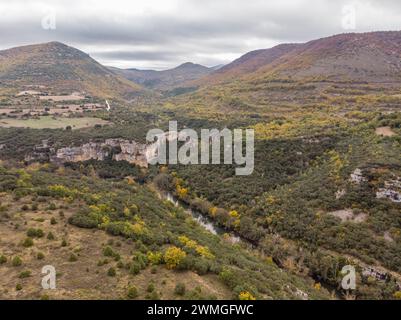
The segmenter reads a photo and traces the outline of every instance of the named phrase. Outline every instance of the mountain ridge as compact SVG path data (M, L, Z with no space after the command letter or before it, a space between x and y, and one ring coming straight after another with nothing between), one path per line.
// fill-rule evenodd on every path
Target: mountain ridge
M159 71L153 70L142 70L134 68L122 69L111 67L109 69L129 80L144 86L150 89L163 90L167 90L183 86L187 83L198 79L212 72L213 69L202 65L189 62L185 62L173 68Z
M401 71L401 31L377 31L379 32L356 33L344 33L309 41L305 43L295 44L283 44L267 49L254 50L243 55L229 64L192 84L203 86L241 80L246 81L250 79L269 77L284 77L303 78L322 77L335 80L376 81L392 81L400 79Z
M109 70L85 53L75 48L56 41L46 43L36 44L12 48L0 51L0 82L17 84L18 86L35 85L45 85L55 90L71 92L77 91L81 92L83 91L95 96L102 97L127 97L139 94L144 90L138 85L125 79Z

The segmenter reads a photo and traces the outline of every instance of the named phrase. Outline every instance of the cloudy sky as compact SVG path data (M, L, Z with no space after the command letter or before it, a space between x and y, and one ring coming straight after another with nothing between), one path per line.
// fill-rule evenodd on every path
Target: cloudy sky
M339 33L384 30L401 30L401 0L255 0L63 0L0 0L0 49L27 44L55 41L60 41L78 48L86 52L103 64L124 67L148 68L163 69L173 67L183 62L190 61L210 66L226 63L251 50L271 47L282 42L302 42Z

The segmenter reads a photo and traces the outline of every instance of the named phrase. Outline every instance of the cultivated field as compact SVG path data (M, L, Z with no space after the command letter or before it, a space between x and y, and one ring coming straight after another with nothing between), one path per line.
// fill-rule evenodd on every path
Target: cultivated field
M55 129L64 128L70 125L72 129L79 129L83 128L92 127L98 124L103 125L109 124L110 122L97 118L90 117L74 118L43 116L43 117L28 119L0 119L0 127L10 128L11 127L31 128L36 129L46 129L44 128Z

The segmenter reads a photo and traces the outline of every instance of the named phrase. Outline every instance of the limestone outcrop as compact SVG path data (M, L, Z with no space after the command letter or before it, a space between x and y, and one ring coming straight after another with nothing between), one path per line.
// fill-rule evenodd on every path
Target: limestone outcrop
M136 142L123 139L107 139L103 142L90 142L77 147L69 147L61 148L56 151L55 155L50 157L50 161L59 163L70 162L77 162L90 160L92 159L102 161L109 158L118 161L124 161L143 167L147 167L148 164L146 156L149 146L145 144L141 144Z

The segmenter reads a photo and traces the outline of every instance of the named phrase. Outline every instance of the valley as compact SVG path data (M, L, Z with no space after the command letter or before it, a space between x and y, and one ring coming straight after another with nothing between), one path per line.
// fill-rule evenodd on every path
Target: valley
M250 52L217 70L189 63L164 71L106 68L79 50L55 42L0 51L0 274L0 297L7 299L332 299L399 299L401 295L401 64L401 32L372 32L343 34L299 44L286 44ZM168 130L169 121L177 121L180 129L255 129L255 166L252 175L237 176L234 164L148 165L146 134L150 129ZM53 264L58 272L58 289L50 292L40 288L40 265ZM353 265L357 271L356 290L341 289L342 267ZM112 107L107 111L106 98Z

